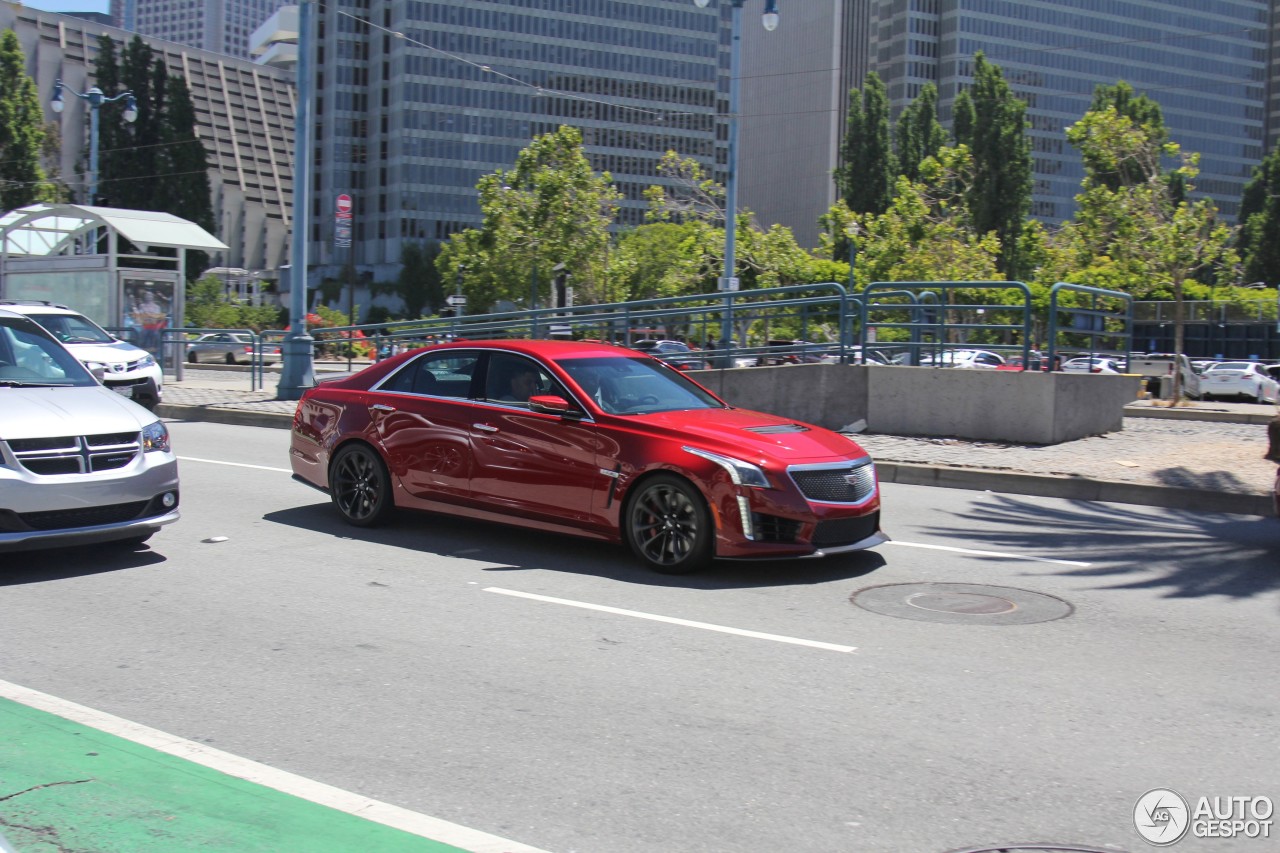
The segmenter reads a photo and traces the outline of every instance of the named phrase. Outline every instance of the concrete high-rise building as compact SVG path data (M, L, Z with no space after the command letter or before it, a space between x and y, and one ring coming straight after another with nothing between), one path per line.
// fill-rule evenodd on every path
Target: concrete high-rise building
M1027 102L1035 172L1033 216L1052 224L1070 217L1083 172L1078 153L1065 140L1065 129L1087 111L1096 87L1125 81L1160 104L1172 139L1187 151L1202 154L1198 193L1214 198L1223 214L1234 218L1242 187L1280 129L1280 70L1272 59L1276 41L1275 0L1129 0L1121 5L1105 0L780 0L781 25L770 34L748 26L744 55L743 203L796 231L807 246L816 238L816 218L827 208L834 189L817 192L804 179L769 179L769 169L796 170L799 163L828 182L837 156L812 149L817 136L843 135L848 93L819 120L813 93L849 83L858 88L866 70L875 70L886 83L895 116L930 82L938 85L943 122L948 125L955 96L972 82L973 56L979 51L1001 68L1014 93ZM847 67L844 62L862 62L857 40L864 21L868 24L866 66ZM813 34L819 17L830 23L821 42ZM788 64L808 63L803 73L792 73Z
M263 22L288 0L112 0L112 13L121 27L145 35L183 45L241 58L249 58L249 37Z
M215 218L214 234L231 248L211 261L216 265L267 273L263 278L275 278L274 270L287 263L292 212L292 173L295 97L292 73L155 39L144 38L171 74L186 79L196 112L196 131L207 152ZM92 75L100 35L106 34L124 46L135 34L68 16L39 11L0 0L0 28L15 30L50 121L58 123L62 139L59 177L77 190L89 143L87 105L81 98L64 95L64 112L55 115L47 104L57 79L81 93L95 85ZM121 121L120 103L101 106L100 121Z
M723 162L723 135L716 137L717 117L726 113L728 44L722 37L721 10L697 8L691 0L476 0L462 4L453 0L338 0L316 6L315 152L309 254L315 275L335 275L350 253L356 267L382 281L395 276L406 243L433 243L482 222L475 185L482 175L513 167L518 153L536 137L568 124L582 129L585 150L595 171L609 171L625 197L620 217L624 225L641 224L646 207L642 190L657 182L656 165L669 148L714 170ZM334 204L340 193L354 198L351 249L334 247Z

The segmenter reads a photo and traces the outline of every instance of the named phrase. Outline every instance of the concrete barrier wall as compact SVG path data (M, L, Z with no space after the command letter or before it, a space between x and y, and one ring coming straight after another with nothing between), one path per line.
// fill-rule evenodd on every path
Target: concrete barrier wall
M815 364L700 371L691 375L734 405L778 414L837 430L864 419L868 432L901 435L953 436L958 438L1037 444L1053 444L1123 428L1123 406L1137 398L1141 380L1135 376L1041 373L981 370Z

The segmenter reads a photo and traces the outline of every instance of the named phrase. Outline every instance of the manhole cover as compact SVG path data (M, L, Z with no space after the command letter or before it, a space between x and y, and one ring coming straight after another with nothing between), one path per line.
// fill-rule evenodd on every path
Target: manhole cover
M916 583L869 587L851 595L852 603L868 611L898 618L953 624L1015 625L1051 621L1070 615L1074 609L1068 602L1052 596L1015 588L984 585L949 583Z

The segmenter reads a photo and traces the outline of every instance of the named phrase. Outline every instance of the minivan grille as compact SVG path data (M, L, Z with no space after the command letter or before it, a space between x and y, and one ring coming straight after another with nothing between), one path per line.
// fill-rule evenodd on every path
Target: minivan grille
M46 437L27 439L10 439L8 443L10 451L22 467L34 474L42 476L95 473L123 468L141 453L140 434L134 432L82 436Z
M875 491L875 478L874 467L869 458L841 466L819 466L815 467L795 466L788 469L790 476L807 499L822 502L847 503L859 503L870 497Z

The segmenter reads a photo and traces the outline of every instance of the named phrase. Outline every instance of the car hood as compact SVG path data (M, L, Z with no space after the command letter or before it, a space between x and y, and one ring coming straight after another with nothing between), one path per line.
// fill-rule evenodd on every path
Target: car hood
M667 412L643 415L640 420L648 427L669 432L675 437L684 437L689 443L751 461L761 457L784 458L786 464L810 463L860 457L866 454L852 439L831 431L775 415L744 409L730 408Z
M147 356L149 353L125 341L117 341L109 344L75 343L66 344L67 348L81 361L95 361L108 364L132 362Z
M53 436L126 432L136 432L157 419L154 415L121 395L97 385L80 387L28 388L0 388L0 438L5 440Z

